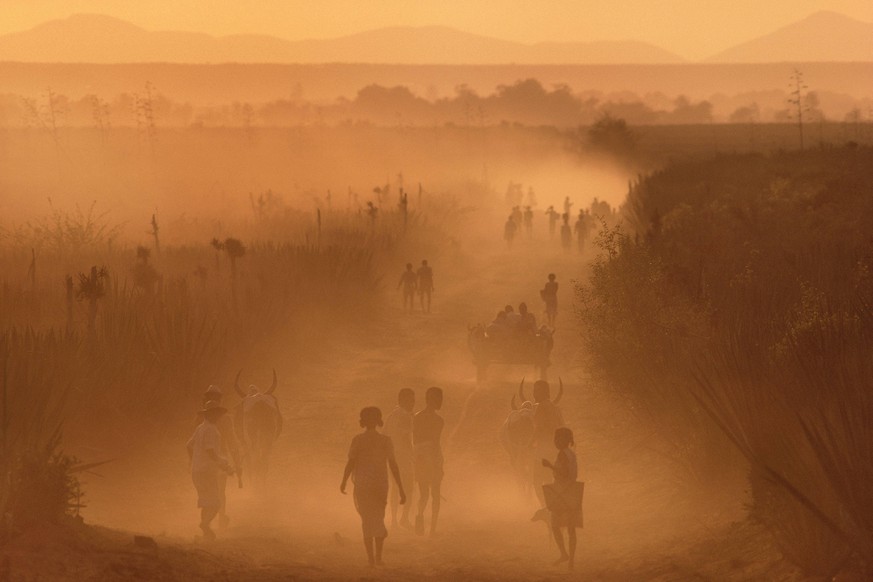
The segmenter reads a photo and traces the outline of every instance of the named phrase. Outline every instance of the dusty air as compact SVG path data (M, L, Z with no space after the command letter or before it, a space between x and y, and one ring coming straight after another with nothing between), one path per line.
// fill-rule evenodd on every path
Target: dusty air
M735 3L675 1L668 12L634 0L603 4L482 2L423 5L380 0L366 10L339 0L309 6L269 0L250 6L163 0L134 4L75 1L7 4L0 21L0 581L167 580L331 580L864 581L873 579L873 364L873 92L873 13L866 1L759 6L753 17Z

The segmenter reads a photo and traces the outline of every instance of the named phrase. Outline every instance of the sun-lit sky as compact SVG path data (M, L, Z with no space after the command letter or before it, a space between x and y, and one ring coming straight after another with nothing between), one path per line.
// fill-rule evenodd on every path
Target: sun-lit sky
M269 34L290 39L335 37L380 27L399 25L447 25L466 31L501 38L526 42L545 41L641 40L649 42L690 59L702 58L800 19L818 10L833 10L864 21L873 21L873 0L471 0L20 0L0 0L0 34L28 29L44 21L83 12L100 13L122 18L149 30L185 30L221 35L241 33Z

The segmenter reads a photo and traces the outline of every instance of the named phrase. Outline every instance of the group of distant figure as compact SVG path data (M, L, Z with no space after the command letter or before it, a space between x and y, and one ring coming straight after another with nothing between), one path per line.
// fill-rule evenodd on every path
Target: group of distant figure
M421 310L426 313L430 313L431 307L432 294L434 290L433 272L427 260L422 260L421 265L418 269L414 271L412 263L407 263L406 267L401 275L400 280L397 286L398 290L402 289L403 297L403 308L410 311L415 309L415 295L418 294Z
M548 218L550 240L554 239L558 230L557 225L561 219L560 238L562 248L567 252L572 251L574 234L578 252L584 252L585 243L591 233L596 227L598 221L613 217L614 211L608 203L594 198L590 208L580 209L574 224L570 225L572 203L569 197L565 197L562 213L555 209L554 205L550 205L545 213ZM527 239L533 239L533 221L534 213L531 206L526 206L523 213L519 206L514 206L504 226L504 239L509 249L523 228Z
M520 302L517 312L510 303L497 313L494 319L485 329L486 334L491 338L499 340L515 337L524 337L535 335L539 329L537 325L536 316L530 312L526 303ZM558 308L557 297L558 285L555 273L549 273L548 279L540 293L541 298L545 304L545 311L547 327L554 328Z

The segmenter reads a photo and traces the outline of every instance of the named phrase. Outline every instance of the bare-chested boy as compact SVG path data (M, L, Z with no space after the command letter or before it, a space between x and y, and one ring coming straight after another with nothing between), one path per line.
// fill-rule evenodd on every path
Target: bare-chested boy
M390 437L394 446L395 457L399 470L402 482L410 488L406 502L403 506L399 524L403 527L411 529L412 525L409 520L409 513L414 490L414 453L412 437L413 423L413 413L415 401L415 392L409 388L404 388L399 391L398 398L398 404L388 415L385 420L384 434ZM399 487L392 486L389 497L391 509L392 525L397 527L398 523Z
M355 436L352 441L340 488L344 495L349 476L353 478L355 506L361 517L364 543L370 566L382 565L382 554L384 541L388 534L384 521L388 490L388 476L387 471L389 467L397 485L401 504L405 503L405 495L402 482L395 459L393 447L390 437L378 433L377 428L383 425L381 410L375 407L367 407L360 411L360 426L366 430Z
M437 414L443 403L443 392L441 388L431 386L426 393L426 407L415 415L413 423L413 437L415 460L415 478L419 485L420 496L415 525L416 533L422 536L424 532L424 512L430 499L432 503L432 514L430 526L430 536L435 535L441 500L441 483L443 475L443 459L440 441L445 420Z

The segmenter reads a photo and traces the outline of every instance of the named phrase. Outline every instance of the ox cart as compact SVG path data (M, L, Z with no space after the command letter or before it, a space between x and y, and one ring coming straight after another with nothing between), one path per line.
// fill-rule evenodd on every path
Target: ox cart
M540 327L535 333L508 333L497 335L488 334L484 325L480 324L469 328L468 337L468 344L477 372L477 381L486 381L488 369L491 364L509 364L526 365L535 367L540 379L547 380L547 370L550 364L550 356L553 345L553 331L545 326Z

